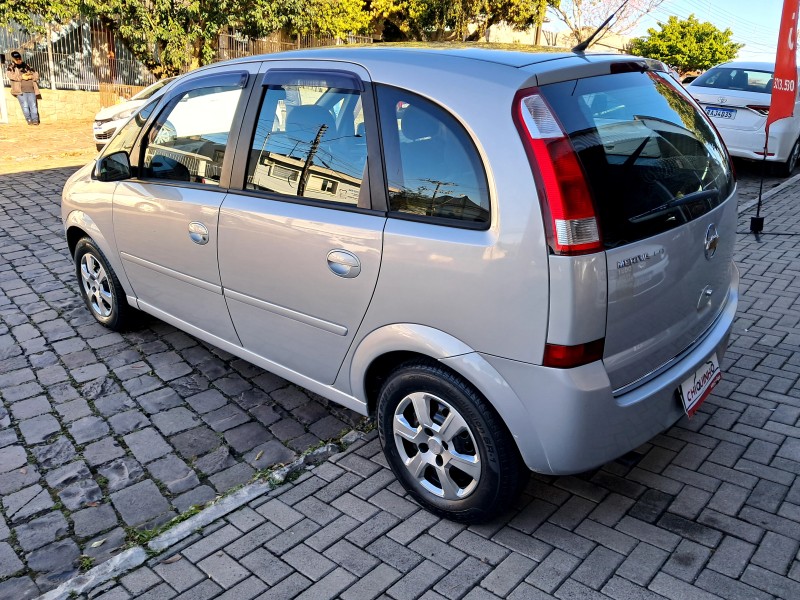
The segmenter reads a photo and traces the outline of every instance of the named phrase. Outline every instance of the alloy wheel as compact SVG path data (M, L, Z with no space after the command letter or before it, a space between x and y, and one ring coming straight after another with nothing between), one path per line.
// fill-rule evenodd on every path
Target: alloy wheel
M464 419L450 404L438 397L424 392L414 392L404 397L395 410L392 423L395 444L405 467L413 478L423 489L445 500L459 500L465 498L475 490L481 477L482 464L475 437Z
M109 278L102 264L91 253L87 253L81 258L80 265L81 282L90 305L93 311L99 316L103 318L107 318L111 315L114 308L114 303L113 295Z

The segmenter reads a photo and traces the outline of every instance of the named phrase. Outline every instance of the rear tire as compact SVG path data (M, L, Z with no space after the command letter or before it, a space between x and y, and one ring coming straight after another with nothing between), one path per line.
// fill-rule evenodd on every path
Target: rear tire
M793 146L788 158L786 162L778 164L778 168L777 169L779 176L786 177L791 176L800 158L800 138L798 138Z
M380 439L389 465L401 484L418 503L434 514L457 522L476 523L491 519L508 509L529 479L530 473L524 465L515 443L502 420L484 398L465 380L434 362L416 360L401 365L388 377L379 394L377 415Z
M94 318L104 326L114 331L123 331L131 325L136 311L128 304L125 293L117 277L103 253L90 238L84 237L78 241L74 255L74 261L81 295Z

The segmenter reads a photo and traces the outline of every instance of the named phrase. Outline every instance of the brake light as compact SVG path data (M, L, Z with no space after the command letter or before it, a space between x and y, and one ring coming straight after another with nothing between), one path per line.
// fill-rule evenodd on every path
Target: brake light
M588 254L603 250L593 199L588 187L587 180L571 142L546 101L536 87L519 91L515 97L512 115L525 147L538 190L547 227L548 242L555 254L570 255Z
M546 344L543 362L544 366L555 368L572 368L591 363L602 359L604 350L604 338L587 343L571 346L566 346L554 344Z
M745 107L756 112L763 116L767 116L770 109L770 105L748 105Z

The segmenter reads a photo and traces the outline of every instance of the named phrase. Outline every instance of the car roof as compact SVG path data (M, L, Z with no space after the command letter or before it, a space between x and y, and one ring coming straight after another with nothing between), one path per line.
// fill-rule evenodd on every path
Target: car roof
M775 63L766 61L731 61L717 65L713 68L736 68L752 70L770 71L774 71L775 67Z
M370 64L380 62L413 63L423 56L432 60L440 61L442 67L469 68L469 61L478 61L496 64L514 68L520 68L562 59L582 59L584 55L571 52L532 52L443 45L388 47L382 45L333 47L295 50L272 54L260 55L231 60L229 64L279 58L284 59L328 59L352 61L368 68ZM588 54L584 57L593 59L603 56L619 57L619 54Z

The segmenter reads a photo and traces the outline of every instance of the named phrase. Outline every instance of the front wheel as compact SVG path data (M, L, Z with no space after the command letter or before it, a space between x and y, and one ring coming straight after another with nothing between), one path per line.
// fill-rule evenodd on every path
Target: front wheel
M401 366L390 375L380 393L378 403L378 420L380 439L388 462L397 478L412 497L424 507L435 514L455 521L471 523L485 521L505 511L516 498L529 476L511 436L500 417L473 387L457 375L432 362L412 361Z
M84 237L77 243L74 256L77 277L80 285L81 294L88 308L98 322L114 331L123 331L132 321L134 309L128 305L124 291L116 275L102 252L89 237Z

